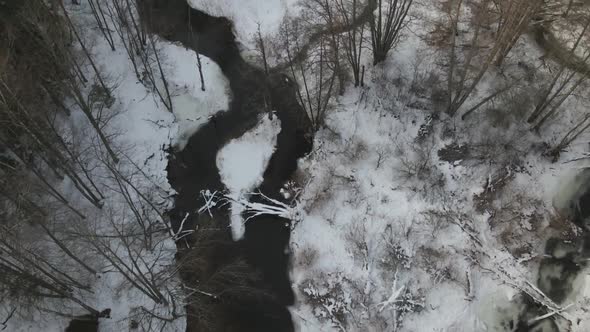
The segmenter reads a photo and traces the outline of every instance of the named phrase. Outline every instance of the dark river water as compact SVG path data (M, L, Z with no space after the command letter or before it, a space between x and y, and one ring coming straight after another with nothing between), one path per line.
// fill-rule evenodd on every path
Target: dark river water
M247 221L244 240L230 243L229 215L229 204L212 209L213 219L207 213L199 215L196 211L204 204L200 197L201 190L225 191L216 164L216 156L219 150L232 139L239 137L257 124L261 116L266 116L263 105L266 97L281 122L281 130L277 138L277 146L264 174L264 179L258 190L270 197L282 200L279 190L297 168L297 160L311 151L312 145L306 131L308 120L296 100L296 89L282 74L272 73L267 77L263 71L245 62L242 58L232 30L232 23L224 18L215 18L188 7L184 0L166 1L157 1L150 15L151 25L159 35L173 42L177 42L210 58L217 63L228 80L231 90L231 99L229 110L218 113L192 136L183 150L171 150L168 167L168 180L177 193L174 207L169 213L173 226L178 228L183 218L189 213L185 228L206 223L225 230L217 235L223 244L212 250L217 252L210 255L220 266L239 257L244 258L252 272L261 275L260 280L248 285L270 296L236 298L218 306L222 312L219 316L227 320L226 324L216 324L225 331L293 331L294 327L287 306L295 303L289 275L290 255L287 250L290 236L290 221L276 216L260 216ZM203 330L198 319L190 318L190 307L187 331L198 331ZM192 38L188 31L189 14L193 33ZM189 275L182 279L195 277Z

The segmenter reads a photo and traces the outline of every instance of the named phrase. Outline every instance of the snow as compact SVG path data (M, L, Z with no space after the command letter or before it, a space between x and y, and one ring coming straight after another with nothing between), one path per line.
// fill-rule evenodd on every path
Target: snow
M221 17L225 17L233 22L236 38L245 48L244 52L254 51L259 28L262 36L266 36L273 35L278 32L280 25L287 14L292 14L298 11L296 5L299 0L217 0L213 1L207 0L189 0L189 5L194 8L202 11L212 16Z
M409 31L384 63L374 67L370 67L370 51L365 53L367 87L363 89L348 88L337 100L326 121L327 130L320 130L315 136L314 151L300 162L299 185L304 186L298 206L305 211L304 219L297 223L290 238L294 262L291 275L297 302L290 310L300 331L509 331L508 325L525 309L520 290L539 296L535 284L545 242L551 236L562 236L549 226L561 199L577 189L580 180L571 180L589 161L566 162L587 154L588 133L562 156L563 162L553 163L530 148L541 144L542 138L532 134L519 120L503 125L490 124L490 113L480 110L468 120L449 119L443 114L430 135L423 141L417 142L417 135L437 106L428 104L424 110L412 107L412 102L428 100L409 88L416 78L438 75L443 79L445 74L440 68L441 54L423 41L430 27L419 19L410 24ZM515 152L491 149L484 152L483 160L464 160L451 164L440 160L436 152L451 142L507 146ZM506 165L518 159L525 170L508 172L513 175L504 188L497 188L490 202L496 214L475 209L475 195L484 193L484 184ZM588 301L588 269L580 272L571 295L560 307L575 303L565 311L572 321L589 321L582 309ZM572 97L571 107L564 107L563 118L540 136L552 142L563 135L569 123L588 106L588 101ZM542 54L527 36L518 42L509 61L527 61L536 67ZM502 78L492 70L479 85L473 100L487 96ZM437 7L417 4L418 18L433 17ZM408 290L414 302L424 304L410 309L409 302L397 302L403 293L400 289ZM573 331L586 331L587 325L574 326ZM444 87L444 82L438 81L432 88ZM339 283L345 296L333 285ZM400 314L403 318L393 327ZM493 105L500 109L505 105Z
M168 76L171 84L177 91L173 100L174 107L173 112L179 127L174 143L179 149L183 149L191 135L197 131L200 126L208 120L209 116L221 111L226 111L229 107L229 82L217 64L207 57L200 55L203 76L205 84L205 91L201 91L201 84L197 67L197 57L195 52L186 49L181 46L169 43L163 43L161 51L168 57Z
M267 116L263 116L258 125L254 128L246 133L241 137L233 140L228 143L218 152L217 159L217 163L223 182L231 193L243 193L253 189L262 182L265 169L268 162L275 148L277 135L280 131L280 120L275 115L271 121Z
M114 104L102 111L111 118L103 130L110 138L114 149L123 155L117 167L122 174L132 174L132 183L153 199L155 204L163 210L171 206L172 202L170 198L173 191L168 184L166 171L167 161L167 148L170 144L182 149L191 135L213 114L227 110L230 98L228 82L217 65L205 56L201 58L206 90L202 92L195 52L155 37L156 46L159 52L171 92L174 112L169 112L153 91L138 81L123 46L118 38L114 39L116 50L112 51L98 30L90 29L94 22L87 2L69 8L80 32L87 40L97 66L108 84L113 86ZM99 273L90 280L94 294L82 294L84 302L99 310L111 308L111 318L100 318L99 331L107 332L128 330L131 318L139 322L146 317L141 308L145 308L163 317L169 317L173 314L172 307L158 304L134 287L112 267L102 261L92 248L85 248L89 264L98 266ZM66 179L61 185L66 193L70 202L88 216L87 220L76 225L76 231L89 231L107 234L115 234L114 226L126 230L137 226L133 214L116 188L116 183L101 163L90 160L94 175L100 179L99 187L107 193L102 210L96 209L83 199L73 188L71 181ZM149 265L152 272L166 279L166 288L176 292L180 287L178 276L168 274L174 270L176 246L172 238L166 232L152 235L155 242L151 249L135 252L142 257L137 267L139 274L149 275ZM7 322L6 331L63 331L71 319L36 311L31 308L31 316L17 315ZM97 139L94 131L83 113L68 101L73 111L71 116L63 119L62 126L67 139L77 143L78 148L92 150ZM159 321L152 327L162 331L183 331L187 323L183 317L166 323ZM57 303L48 307L78 314L85 314L77 305L65 305ZM124 261L132 259L121 244L113 240L110 244ZM159 227L165 226L159 216L149 208L143 211L145 217L150 220L160 220ZM179 297L175 314L183 315L183 299ZM95 75L87 64L84 68L87 78ZM5 317L9 314L2 308L0 317ZM132 199L141 200L137 195L132 195ZM115 220L115 224L110 224L111 217Z
M17 312L6 324L0 324L0 329L4 329L5 331L16 332L43 331L65 331L65 330L69 323L67 318L59 317L55 317L55 315L47 315L36 313L32 316L19 316ZM3 319L10 314L10 310L2 310L0 314Z
M257 187L263 181L263 174L270 159L275 149L277 136L280 131L280 120L275 116L271 119L265 114L260 120L258 125L239 138L233 140L226 144L218 153L216 162L223 182L228 190L230 195L236 200ZM241 212L243 212L243 206L233 201L231 207L232 212L231 223L233 239L237 240L242 238L245 230L244 222L241 216Z
M581 181L575 176L588 162L570 162L587 152L587 134L562 155L564 162L553 164L529 148L542 139L512 124L491 129L488 112L477 113L467 122L444 118L423 143L415 140L436 104L424 110L408 106L419 98L407 87L416 74L439 74L436 54L420 39L427 29L419 19L410 25L411 31L382 66L370 67L369 51L363 53L367 68L366 89L348 88L328 115L327 127L316 134L313 152L300 162L302 193L297 206L302 212L292 234L290 248L294 260L291 275L297 302L291 309L300 331L346 331L389 330L399 322L399 331L505 331L505 323L515 319L524 306L518 294L521 288L534 293L539 259L546 239L558 233L550 229L550 220L564 205L563 198L576 192ZM114 91L116 100L110 111L116 113L106 130L114 136L115 145L151 177L139 185L155 192L173 194L166 180L166 153L162 148L170 144L182 148L190 136L214 113L227 110L230 99L227 80L217 65L202 55L206 91L201 91L195 53L157 38L173 95L174 112L170 114L151 91L137 81L121 44L114 53L96 31L89 31L97 40L92 49L99 67L118 86ZM243 238L245 221L240 214L252 206L238 203L259 185L274 150L281 121L263 116L255 128L225 145L217 155L216 164L232 201L231 229L234 240ZM190 5L215 16L224 16L233 21L236 35L247 51L253 51L259 22L262 35L275 35L284 17L296 11L296 0L190 0ZM113 309L111 320L101 320L100 331L120 331L128 329L130 316L142 305L166 315L171 313L128 285L119 274L108 272L93 282L96 295L87 297L94 307ZM462 160L451 164L441 161L436 152L453 141L485 145L487 139L510 148L524 166L488 203L497 215L475 209L475 195L484 193L484 184L511 160L493 148L485 151L485 161ZM590 295L590 268L581 271L565 304L574 303L565 315L583 321L572 330L589 331L590 319L585 311ZM68 321L59 317L36 314L32 322L29 317L16 317L8 322L7 331L63 330ZM558 141L572 121L590 105L582 98L573 98L564 105L563 119L542 133L551 142ZM95 139L83 115L75 111L70 120L72 138L86 144ZM171 238L160 238L159 255L144 253L148 263L173 264L175 247ZM539 66L540 51L525 37L514 49L514 57ZM119 195L114 194L105 201L108 210L118 213L122 220L132 220ZM486 96L498 77L490 74L481 82L475 96ZM95 226L108 231L103 213L91 214ZM166 331L183 331L185 322L181 318L166 327ZM419 7L425 18L437 10ZM78 18L90 17L87 8L83 6ZM162 198L162 206L172 202Z

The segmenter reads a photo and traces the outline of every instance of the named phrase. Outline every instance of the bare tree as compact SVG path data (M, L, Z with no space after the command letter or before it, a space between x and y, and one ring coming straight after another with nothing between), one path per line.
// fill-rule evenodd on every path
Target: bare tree
M538 0L527 1L521 0L511 0L509 1L495 1L494 6L497 10L497 17L496 41L499 45L499 50L495 60L495 66L501 66L506 57L510 52L518 40L528 27L532 19L539 11L544 1Z
M373 63L374 65L385 60L388 52L394 47L400 36L401 32L407 23L407 19L408 13L413 3L413 0L385 0L385 5L383 0L369 0L372 1L377 1L377 13L370 22L372 47L373 51Z
M587 65L590 58L590 52L586 51L586 55L571 66L567 63L561 63L559 69L553 76L549 84L545 87L541 93L534 110L526 121L529 123L534 124L533 129L538 131L545 122L553 116L565 101L587 78L590 73L586 71ZM587 32L590 27L590 17L587 21L568 53L569 59L577 59L576 53Z
M0 22L0 31L15 31L14 34L0 34L0 44L9 48L7 56L2 52L0 76L0 206L0 293L25 306L66 315L49 305L57 305L82 307L95 317L100 313L85 300L92 291L92 282L97 272L119 272L135 287L159 304L171 304L167 285L176 274L177 268L161 265L162 259L172 262L174 251L164 242L170 229L155 199L162 194L140 168L113 143L113 136L103 131L117 111L110 109L113 101L110 89L84 40L81 30L62 1L31 0L15 3L15 15ZM146 80L160 90L162 101L171 106L171 100L155 40L146 34L145 26L135 20L137 2L124 0L108 3L101 0L91 0L90 6L104 36L112 47L116 44L109 28L114 28L134 62L138 79L142 69L152 76ZM64 118L75 110L90 120L86 127L94 129L80 137L77 128L70 128ZM70 46L76 40L82 49L78 52ZM88 260L88 248L94 251L93 261ZM84 197L92 206L79 197Z
M136 289L140 291L156 303L161 304L167 304L168 301L162 288L165 282L172 277L169 273L170 269L162 270L156 265L160 258L166 254L166 250L160 242L154 249L152 253L154 260L150 260L146 259L148 252L144 249L143 244L138 244L136 240L137 238L134 228L127 228L123 220L117 220L115 211L112 211L105 221L107 221L115 232L112 236L105 237L102 233L89 234L87 242L95 253L106 260L113 269L119 273Z
M84 113L101 139L105 148L114 160L118 160L92 111L88 106L76 75L85 83L86 79L74 56L70 52L68 43L63 38L63 28L60 24L65 25L72 31L80 45L94 72L103 94L108 103L112 102L112 96L100 72L84 42L70 18L62 2L58 2L63 12L63 18L51 9L45 1L35 0L27 3L29 10L35 15L19 15L23 20L17 24L23 28L31 38L31 43L37 46L37 51L43 54L47 68L43 74L48 74L42 78L45 83L44 90L53 91L50 95L57 105L59 102L59 95L52 87L51 81L58 81L63 89L62 93L72 97ZM4 100L9 96L16 97L15 92L3 81ZM53 27L58 31L53 32L40 24L48 19L56 21ZM22 110L26 109L17 98L15 104ZM73 74L71 70L72 66L76 68Z
M129 28L129 24L127 19L127 15L122 11L118 2L114 1L112 7L109 5L106 6L112 21L114 28L118 35L124 47L128 57L130 60L135 74L138 81L141 81L141 77L138 64L136 59L135 44L132 40L133 36L130 32Z
M161 81L163 85L165 93L165 98L157 87L155 81L153 71L151 71L151 79L154 84L155 89L160 98L162 102L171 113L173 110L173 105L170 91L168 86L168 82L165 75L159 55L159 51L156 46L155 42L155 38L152 34L148 36L149 43L151 47L159 73ZM147 64L147 58L145 62ZM201 87L204 88L204 86Z
M563 16L566 17L568 16L573 6L574 2L574 0L569 0L568 3L568 4L565 11L564 10Z
M260 23L257 23L257 47L259 50L262 57L265 75L269 76L269 71L267 57L267 53L265 45L260 29Z
M115 51L115 46L113 37L101 3L101 0L88 0L90 6L94 17L100 30L110 47L112 51Z
M146 33L144 23L138 17L139 4L136 1L133 5L129 0L117 0L112 2L112 8L106 7L113 19L115 29L119 35L139 81L153 90L156 94L162 103L169 111L173 112L173 103L166 76L163 69L160 53L155 41L155 37Z
M541 0L510 0L503 2L506 9L497 12L491 0L484 0L473 4L473 14L470 19L474 26L470 33L471 37L462 38L462 34L457 28L462 19L464 0L459 0L455 6L451 6L449 16L451 28L450 33L450 48L448 76L448 105L447 110L449 114L454 115L467 100L487 72L492 63L500 64L529 25L532 18L541 4ZM486 24L497 24L498 28L494 34L490 35L485 33ZM459 46L467 51L462 53Z
M189 6L187 6L188 14L188 24L189 40L193 49L194 49L197 57L197 67L199 74L201 85L201 90L205 92L205 83L202 70L202 65L198 47L198 35L194 34L191 20L192 16L192 8ZM262 45L263 54L265 54L264 45ZM258 32L260 37L260 28L258 25ZM265 64L266 66L266 59Z
M282 31L285 42L285 48L289 63L289 67L292 79L296 82L300 80L303 86L297 90L297 96L301 105L305 111L311 122L312 129L314 132L320 129L324 122L327 111L330 106L337 74L335 66L336 61L335 59L338 55L335 49L339 41L331 36L320 38L319 45L314 51L309 53L309 58L298 61L294 63L292 55L300 52L299 32L299 28L296 24L289 26L284 23Z
M90 288L84 279L97 272L76 255L69 244L58 238L47 223L50 219L42 207L33 202L29 197L29 193L24 192L18 195L11 189L6 189L6 182L0 186L0 203L3 207L3 211L0 215L0 277L0 291L7 291L11 293L13 298L21 302L41 306L43 301L47 299L60 299L74 302L92 314L98 314L98 311L85 303L82 298L84 293L90 292ZM44 237L37 233L33 243L26 239L37 232L35 226L40 227L54 246L46 246L42 251L39 246L45 243ZM54 249L66 254L74 265L69 267L64 261L64 256L50 256ZM71 268L83 268L74 274Z
M0 185L0 195L5 199L4 204L9 206L13 219L28 222L34 225L39 226L52 242L64 253L88 272L93 275L96 274L96 270L91 267L80 258L74 252L65 241L59 239L57 235L50 227L54 226L50 224L53 218L46 212L47 208L43 208L33 201L29 192L31 188L27 186L25 190L11 190L7 185L8 181L4 180ZM4 221L4 227L10 227L11 223ZM54 205L52 208L57 209Z
M342 19L345 26L354 26L345 32L343 47L346 59L353 73L354 83L355 87L364 86L364 67L361 63L361 58L363 47L363 43L365 24L352 25L358 18L362 10L362 3L358 0L337 0L336 3L337 12L340 19Z
M2 290L17 293L22 298L28 298L28 302L32 300L37 303L39 300L48 299L63 299L71 301L77 304L92 314L98 315L98 311L84 302L74 289L81 290L84 286L80 284L67 273L58 269L50 262L46 261L43 257L13 241L3 236L6 235L12 235L4 227L0 241L0 279L0 286Z
M100 160L110 174L110 180L115 186L110 188L120 196L120 201L124 203L132 213L137 224L141 229L140 234L143 234L144 241L143 244L145 248L149 250L152 246L153 242L152 234L159 232L166 231L171 234L171 227L165 223L166 218L154 202L155 189L153 188L148 191L140 186L141 183L150 183L148 176L135 164L127 157L130 162L123 167L112 163L109 159L99 156Z
M59 5L61 6L62 10L70 29L73 33L82 49L85 55L92 67L97 79L107 95L110 97L110 90L105 83L102 77L101 73L93 59L91 53L87 48L84 41L79 34L66 9L61 1L58 1Z
M590 128L590 114L586 114L583 118L574 125L562 138L557 145L552 148L546 153L553 158L553 161L557 161L559 157L561 152L565 149L575 140L583 133Z
M28 167L35 167L39 164L31 161L32 155L21 147L23 142L28 142L28 147L35 152L37 157L59 177L63 177L62 173L71 179L74 185L85 198L98 207L102 206L100 201L103 197L90 176L86 167L75 155L52 125L46 122L46 119L36 117L34 113L25 107L14 93L3 80L0 80L0 116L4 116L6 127L6 133L21 138L21 142L15 141L8 136L0 134L0 142L2 146L12 152L14 156L25 162L23 164ZM78 164L87 178L88 185L78 174L74 164ZM68 155L74 157L69 160Z

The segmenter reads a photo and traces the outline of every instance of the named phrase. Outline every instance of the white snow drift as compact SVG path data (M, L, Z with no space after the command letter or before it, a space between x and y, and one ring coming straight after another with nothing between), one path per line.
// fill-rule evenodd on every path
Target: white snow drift
M263 181L263 174L270 159L275 149L277 136L280 131L280 120L276 116L271 120L265 115L256 127L239 138L231 141L218 152L217 159L217 165L223 182L236 200L242 195L252 190ZM232 203L232 216L231 220L232 234L235 240L239 239L243 236L244 230L244 222L240 215L242 211L242 206L236 203Z

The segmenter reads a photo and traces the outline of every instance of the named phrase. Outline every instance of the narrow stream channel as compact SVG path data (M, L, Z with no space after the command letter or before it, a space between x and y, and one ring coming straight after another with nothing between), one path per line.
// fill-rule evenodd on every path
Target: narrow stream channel
M281 121L281 130L277 138L277 146L264 174L264 179L258 190L267 196L282 200L279 190L297 168L297 160L311 151L311 142L306 132L308 120L297 102L294 86L280 74L272 74L268 77L259 69L246 63L242 58L232 30L232 23L224 18L217 18L189 8L185 0L156 1L149 18L153 31L172 42L177 42L210 58L217 63L229 81L232 95L228 111L218 113L192 136L183 150L171 150L167 171L169 182L178 194L175 198L175 207L169 212L173 226L177 228L188 213L185 229L197 225L211 218L208 214L199 215L196 211L205 203L199 197L202 190L219 191L225 190L216 165L216 154L230 140L239 137L256 125L264 110L265 93L270 98L272 109ZM219 261L230 260L242 255L253 270L260 272L263 281L258 284L261 292L270 292L272 297L261 297L256 301L243 301L239 298L229 309L232 322L228 322L224 330L231 331L293 331L294 327L287 306L294 303L294 296L289 277L290 254L287 249L290 236L290 221L276 216L259 216L248 221L244 239L226 246L215 256ZM226 227L229 237L229 205L213 208L213 223L219 227ZM197 324L189 317L186 331L197 331ZM188 21L192 24L193 38L188 33Z

